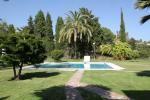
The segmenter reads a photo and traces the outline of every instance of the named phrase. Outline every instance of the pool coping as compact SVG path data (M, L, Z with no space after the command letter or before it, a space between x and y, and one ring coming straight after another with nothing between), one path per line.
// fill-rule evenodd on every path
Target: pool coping
M97 68L92 69L78 68L35 68L35 66L34 65L24 66L23 69L53 69L65 71L69 71L82 70L121 70L126 69L115 64L108 62L88 62L89 65L90 64L106 64L112 67L111 69L104 69L106 68L96 69ZM56 64L69 63L85 64L87 64L88 63L81 62L45 62L40 64Z

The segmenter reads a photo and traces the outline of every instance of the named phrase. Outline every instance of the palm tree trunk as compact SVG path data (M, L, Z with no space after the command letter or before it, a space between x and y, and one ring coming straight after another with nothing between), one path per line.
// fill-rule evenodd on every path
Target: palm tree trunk
M75 59L77 59L77 45L75 41Z

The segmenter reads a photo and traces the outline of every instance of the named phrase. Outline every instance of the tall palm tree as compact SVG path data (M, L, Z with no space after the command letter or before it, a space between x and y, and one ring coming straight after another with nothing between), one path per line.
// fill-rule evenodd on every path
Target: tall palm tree
M137 0L137 2L135 4L135 8L138 9L143 9L141 10L148 8L150 8L150 0ZM143 16L140 22L142 23L140 24L142 24L149 20L150 19L150 15L145 15L147 16Z
M59 42L66 40L70 43L74 43L75 51L75 57L77 57L76 52L77 46L76 48L77 43L76 45L78 39L81 40L86 36L86 38L88 41L89 42L92 36L92 27L87 23L87 19L90 20L90 19L87 15L83 15L80 13L76 11L74 12L70 11L68 15L67 14L66 22L63 28L61 29L60 34Z

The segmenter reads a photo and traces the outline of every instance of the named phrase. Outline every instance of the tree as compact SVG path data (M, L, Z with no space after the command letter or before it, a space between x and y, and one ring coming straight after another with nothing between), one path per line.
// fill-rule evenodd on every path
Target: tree
M62 17L58 17L57 20L55 32L55 37L57 42L59 39L59 35L61 34L59 34L61 29L64 25L64 22Z
M148 8L150 8L150 0L137 0L137 2L135 4L135 8L137 9L141 9L142 10ZM143 16L140 22L142 23L140 24L143 24L149 20L150 19L150 15L145 15L147 16Z
M92 36L92 30L91 26L87 23L87 21L86 17L88 17L90 16L83 15L80 13L76 11L74 12L70 11L66 19L66 22L63 28L61 29L60 34L61 34L59 40L59 42L66 40L69 42L67 43L72 43L74 44L75 52L75 57L77 58L77 43L80 39L82 41L84 37L86 37L85 39L89 42ZM91 20L90 18L88 19Z
M46 18L45 25L45 29L46 37L48 37L48 41L49 43L48 46L49 44L49 49L50 51L54 49L54 38L53 33L52 24L51 17L49 13L47 13Z
M13 25L14 24L10 24L8 27L8 33L10 34L14 34L15 33L15 29Z
M34 34L34 25L33 18L30 16L28 20L28 24L29 34Z
M120 32L119 36L120 34L120 41L122 42L126 42L126 38L125 25L123 16L123 12L121 8L121 20L120 29L119 34Z
M134 51L136 48L136 40L133 38L131 38L128 42L131 46L131 47Z
M45 46L44 46L42 41L36 36L36 37L32 35L27 34L23 34L20 33L16 34L11 34L4 38L6 39L1 43L0 48L5 50L5 54L2 55L1 58L4 62L6 62L12 66L13 68L14 75L14 79L20 79L21 77L22 68L24 64L34 64L43 62L46 57L46 53ZM19 67L18 76L16 73L16 67Z
M47 13L45 26L45 30L46 34L50 39L52 42L54 38L53 33L52 24L51 17L49 13Z
M92 11L91 11L86 8L80 8L79 11L82 15L90 16L88 17L83 18L86 19L88 24L91 26L92 30L92 37L89 43L85 40L87 39L82 39L86 41L82 41L84 42L80 44L82 44L80 49L78 50L86 50L90 51L89 54L93 49L93 43L95 43L95 46L96 48L101 44L102 40L102 32L101 25L100 25L98 17L95 17L92 13Z
M115 36L111 30L105 27L102 27L101 31L102 29L101 42L103 44L112 44L114 40Z
M55 40L56 44L55 42L55 48L58 49L65 49L66 43L64 42L59 43L60 31L64 26L64 22L62 17L58 17L57 20L55 32Z
M46 35L45 32L45 18L43 13L40 9L40 11L38 11L37 16L36 14L34 22L35 26L34 24L34 30L35 34L37 34L42 37L44 37Z

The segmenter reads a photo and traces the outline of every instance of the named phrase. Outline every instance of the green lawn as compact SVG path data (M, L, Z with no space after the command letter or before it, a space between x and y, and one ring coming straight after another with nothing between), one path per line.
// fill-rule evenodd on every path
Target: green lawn
M22 78L25 80L15 81L9 81L12 75L12 70L0 70L0 100L7 100L5 99L12 100L65 100L64 84L67 82L74 72L70 72L52 71L49 70L47 71L27 70L24 70L23 73L24 77Z
M84 73L84 77L82 78L82 82L84 82L90 84L96 85L107 88L107 89L123 94L128 96L136 100L148 100L146 99L150 98L150 60L139 60L135 61L110 61L121 66L127 69L123 70L124 71L87 71Z
M73 74L74 72L69 71L69 72L60 71L54 70L23 70L23 80L17 81L10 81L11 78L13 74L12 69L8 68L4 68L0 69L0 100L65 100L65 93L64 89L65 87L64 85L69 79ZM112 62L122 67L126 68L125 70L121 71L86 71L81 81L85 83L96 85L100 86L119 93L126 95L135 99L136 100L147 100L147 98L150 98L150 60L147 60L117 61L105 59L96 59L96 61L105 61ZM86 91L81 88L77 88L85 100L93 100L93 99L97 100L101 100L103 99L99 96L90 92ZM78 60L72 60L62 59L65 61L83 61L82 59Z

